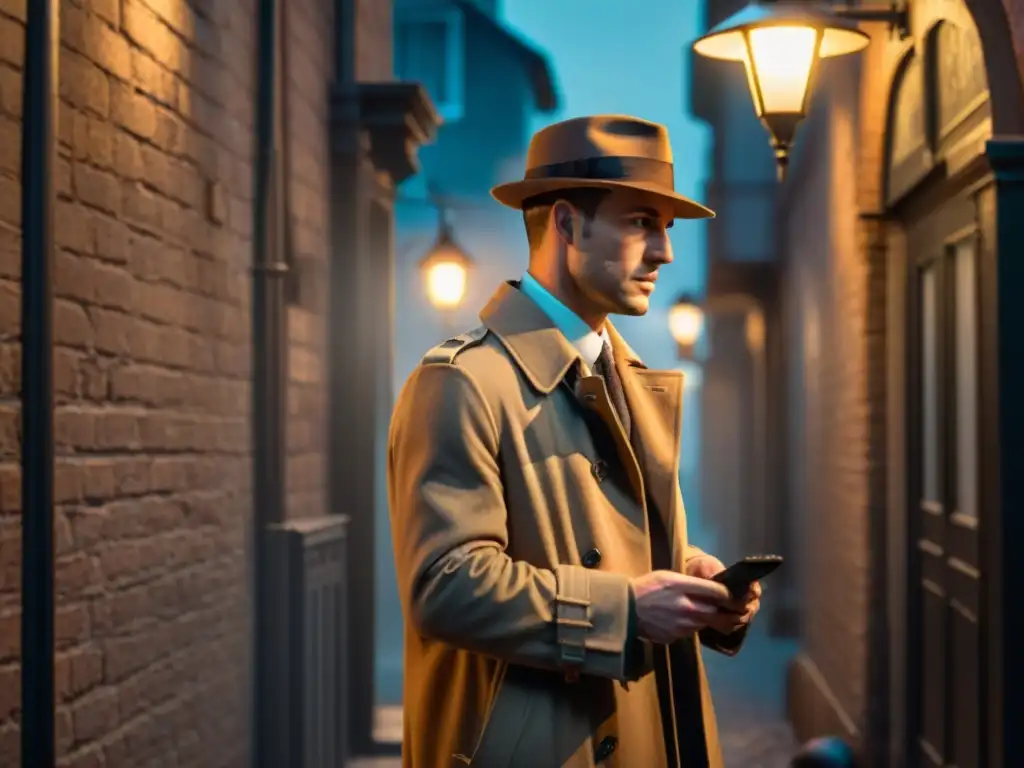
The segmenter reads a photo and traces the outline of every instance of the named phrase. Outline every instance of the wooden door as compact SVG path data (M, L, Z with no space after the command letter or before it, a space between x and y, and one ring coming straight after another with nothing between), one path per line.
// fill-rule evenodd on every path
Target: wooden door
M909 287L908 466L909 609L907 666L909 715L908 767L981 768L980 736L983 719L980 605L982 568L979 559L979 475L978 416L979 411L978 308L978 267L980 247L974 200L966 196L939 205L908 226Z

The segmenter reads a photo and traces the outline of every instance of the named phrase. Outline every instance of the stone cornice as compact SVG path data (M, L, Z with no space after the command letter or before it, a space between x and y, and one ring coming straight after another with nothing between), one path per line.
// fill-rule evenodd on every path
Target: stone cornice
M424 88L419 83L398 81L358 83L336 92L332 99L332 130L354 138L364 131L369 140L370 158L376 168L388 174L395 186L419 171L418 154L419 147L432 140L442 121ZM343 147L358 147L358 139L354 142L342 142Z

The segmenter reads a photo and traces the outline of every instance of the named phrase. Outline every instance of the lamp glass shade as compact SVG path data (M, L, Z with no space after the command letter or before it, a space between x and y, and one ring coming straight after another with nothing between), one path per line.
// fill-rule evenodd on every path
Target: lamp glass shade
M818 49L819 31L811 27L776 25L748 30L747 34L749 41L748 54L744 59L757 116L787 113L804 113L806 98Z
M420 262L420 268L425 284L427 297L437 310L450 310L459 306L465 298L469 274L474 262L455 241L446 214L442 211L438 236L433 246Z
M669 312L669 329L672 336L678 345L688 348L693 347L700 338L704 324L704 313L701 307L691 302L681 301L672 306Z
M437 309L453 309L460 305L465 297L468 279L468 266L462 258L446 258L444 254L437 254L424 263L423 268L428 298Z

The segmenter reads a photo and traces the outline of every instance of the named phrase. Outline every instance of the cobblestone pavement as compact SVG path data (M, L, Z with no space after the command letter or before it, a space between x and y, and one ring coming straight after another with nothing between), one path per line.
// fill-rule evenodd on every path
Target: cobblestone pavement
M784 714L784 685L786 664L796 649L792 643L774 640L761 633L755 625L742 652L732 659L713 653L705 654L708 676L713 690L721 740L726 768L787 768L797 746ZM400 762L396 757L356 760L350 768L400 768Z

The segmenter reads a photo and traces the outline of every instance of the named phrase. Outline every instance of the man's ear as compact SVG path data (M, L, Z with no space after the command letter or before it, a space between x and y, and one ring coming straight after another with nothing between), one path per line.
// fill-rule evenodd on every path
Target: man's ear
M564 201L560 200L553 205L552 213L555 229L560 238L570 245L574 243L575 239L575 212L571 205Z

